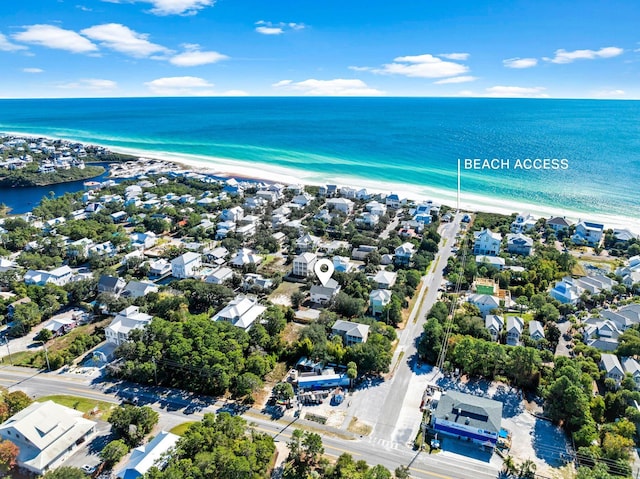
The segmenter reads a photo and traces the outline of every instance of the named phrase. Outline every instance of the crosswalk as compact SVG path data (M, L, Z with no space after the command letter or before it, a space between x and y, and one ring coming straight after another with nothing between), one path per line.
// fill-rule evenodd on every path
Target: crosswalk
M374 437L370 437L369 440L371 443L382 447L387 450L405 450L410 447L404 444L385 439Z

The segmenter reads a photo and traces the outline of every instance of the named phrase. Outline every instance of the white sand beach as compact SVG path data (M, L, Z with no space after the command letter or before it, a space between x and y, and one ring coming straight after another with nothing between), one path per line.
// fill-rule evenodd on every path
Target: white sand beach
M131 155L136 157L174 162L192 171L224 177L231 177L286 184L298 184L315 185L334 184L359 188L365 188L371 193L389 194L393 192L403 197L416 201L431 200L455 208L457 204L456 192L427 186L410 185L394 182L392 178L388 181L369 180L363 178L327 175L298 169L280 167L265 163L244 161L215 157L182 153L163 152L114 146L68 138L53 137L35 132L5 132L6 134L27 137L39 137L63 140L104 147L114 152ZM529 213L538 217L547 217L562 216L574 221L585 220L603 223L606 228L626 228L640 235L640 218L635 218L573 210L519 201L506 201L498 198L468 193L464 191L464 175L461 182L460 210L474 212L478 211L504 214L521 213Z

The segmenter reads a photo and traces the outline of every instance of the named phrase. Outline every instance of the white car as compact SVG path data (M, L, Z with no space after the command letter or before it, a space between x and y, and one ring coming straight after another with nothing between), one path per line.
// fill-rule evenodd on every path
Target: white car
M92 474L96 469L96 466L93 466L86 464L81 467L81 468L84 472L88 474Z

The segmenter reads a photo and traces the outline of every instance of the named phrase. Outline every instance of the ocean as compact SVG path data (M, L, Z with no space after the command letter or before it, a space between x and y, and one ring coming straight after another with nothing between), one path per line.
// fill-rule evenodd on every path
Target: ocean
M515 212L527 207L531 212L565 214L572 217L613 219L616 224L639 221L640 207L637 191L640 180L640 101L438 98L298 98L248 97L244 98L165 98L0 100L0 131L57 137L104 145L116 150L160 157L168 155L198 160L221 172L251 171L255 177L270 178L274 172L284 173L300 182L348 184L455 203L458 159L462 160L461 181L463 205L498 208ZM525 162L526 159L567 160L563 162ZM464 159L497 159L501 162L469 162Z

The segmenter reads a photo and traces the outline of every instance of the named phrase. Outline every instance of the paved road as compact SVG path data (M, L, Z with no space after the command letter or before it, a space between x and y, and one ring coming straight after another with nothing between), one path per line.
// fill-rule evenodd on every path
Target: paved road
M321 433L327 456L336 457L345 452L351 454L355 460L364 460L370 465L381 464L393 471L398 465L410 465L412 478L467 479L483 479L496 478L498 472L496 468L488 464L445 452L433 455L415 452L403 446L360 437L303 420L272 420L258 411L248 410L242 415L256 429L273 435L277 441L288 441L294 428L309 428ZM213 412L230 407L226 402L185 394L181 392L136 386L96 382L90 378L56 373L40 373L26 368L4 367L0 369L0 385L13 389L21 389L35 397L54 394L67 394L107 401L118 401L118 397L135 393L140 399L140 404L146 403L161 414L161 422L178 424L185 421L197 421L207 412Z
M372 432L373 437L402 444L412 443L420 425L421 415L419 408L423 392L430 379L428 373L417 366L417 358L416 341L422 332L426 314L437 300L439 288L443 280L443 270L451 253L451 248L455 242L455 235L459 231L461 215L457 214L453 222L443 224L440 229L441 239L439 251L431 265L428 273L423 277L422 288L406 326L402 334L392 362L393 374L387 389L388 393L378 412L378 419Z

